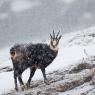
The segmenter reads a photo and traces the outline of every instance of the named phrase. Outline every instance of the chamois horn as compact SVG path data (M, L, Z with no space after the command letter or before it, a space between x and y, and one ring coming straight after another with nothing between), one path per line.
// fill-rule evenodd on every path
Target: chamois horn
M55 34L53 29L53 36L55 39Z
M56 36L56 38L57 38L60 32L60 29Z

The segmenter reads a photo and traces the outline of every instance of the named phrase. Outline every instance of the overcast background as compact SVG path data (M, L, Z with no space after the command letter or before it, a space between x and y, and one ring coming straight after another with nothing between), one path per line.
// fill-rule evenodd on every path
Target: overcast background
M94 26L95 22L95 0L0 0L0 48L3 48L10 45L14 43L29 42L40 40L48 40L49 38L49 33L52 33L53 28L54 29L56 33L59 30L61 30L62 35L63 34L67 32L73 32L84 29L89 27Z

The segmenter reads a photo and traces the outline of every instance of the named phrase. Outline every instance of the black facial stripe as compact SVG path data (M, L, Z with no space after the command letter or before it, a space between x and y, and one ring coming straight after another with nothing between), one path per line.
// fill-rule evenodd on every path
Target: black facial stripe
M52 45L54 49L58 44L59 42L60 41L56 40L56 44L54 45L53 46L53 41L51 41L51 47Z

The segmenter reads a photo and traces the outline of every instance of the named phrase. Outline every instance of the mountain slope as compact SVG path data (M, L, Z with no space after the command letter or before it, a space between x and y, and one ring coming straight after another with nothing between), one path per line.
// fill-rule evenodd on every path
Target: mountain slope
M74 94L77 95L82 95L78 92L82 92L85 93L91 90L89 93L91 92L91 93L95 90L92 84L91 86L90 84L94 78L92 73L90 73L94 70L95 64L95 58L94 60L95 52L95 31L95 27L91 27L91 28L81 31L73 33L68 33L63 35L63 38L62 38L60 43L58 56L56 58L52 63L52 64L47 67L46 70L47 75L49 80L50 80L51 85L46 86L43 82L43 79L41 71L39 70L36 72L31 83L32 88L24 92L20 92L16 93L14 92L16 91L12 90L14 88L13 73L12 71L8 72L4 72L0 73L0 94L4 93L6 94L9 90L9 94L7 95L30 95L28 94L26 93L32 93L34 94L32 95L37 95L37 92L39 92L38 95L53 95L51 94L57 95L75 95L73 94L74 93L78 93L80 94ZM12 64L9 58L9 49L10 48L4 49L0 55L1 61L0 68L4 68L4 67L8 66L11 68L12 68ZM29 76L29 70L26 70L23 75L23 80L26 82ZM59 86L61 85L63 89L61 90L63 91L57 91L57 86L59 90ZM80 66L82 65L78 65L82 63L84 65ZM67 87L65 88L64 89L64 84ZM42 94L45 93L51 93L49 94ZM93 95L95 94L89 94L88 95ZM51 88L52 90L52 91L50 90ZM87 94L85 94L83 95L87 95ZM73 80L73 84L72 82ZM10 82L10 86L9 84ZM82 68L83 67L85 68ZM77 68L79 69L76 69ZM81 80L83 81L80 81ZM49 91L46 91L47 90Z
M92 64L87 61L83 62L79 62L78 64L73 66L69 66L69 69L67 68L55 71L51 72L53 73L49 73L47 74L48 78L49 82L50 80L50 85L45 85L42 80L34 81L31 82L31 89L26 90L22 92L23 91L19 92L11 91L7 94L4 95L94 95L95 93L95 85L94 87L95 81L95 57L93 57L92 60L94 64Z

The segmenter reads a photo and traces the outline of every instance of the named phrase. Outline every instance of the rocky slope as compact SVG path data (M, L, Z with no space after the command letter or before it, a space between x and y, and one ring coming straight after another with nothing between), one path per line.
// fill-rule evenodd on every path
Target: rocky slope
M94 75L95 71L95 27L91 27L91 28L81 31L77 32L64 34L63 37L60 42L59 50L58 55L52 64L47 67L46 70L47 75L50 82L50 85L46 85L43 83L43 79L41 75L41 72L38 71L33 78L35 79L31 82L31 89L26 90L22 92L23 91L15 92L14 89L14 82L13 78L12 65L11 60L9 60L9 47L7 50L7 48L0 52L0 60L2 64L0 64L0 95L95 95L95 74ZM24 71L25 76L24 77L25 81L27 81L27 78L30 76L25 72ZM10 82L10 86L9 84ZM9 71L11 72L8 72Z
M13 90L7 93L1 95L95 95L95 56L94 56L90 58L90 61L89 59L85 59L81 61L75 65L72 65L66 68L61 69L61 70L54 71L50 73L47 74L49 82L50 82L50 85L46 85L44 84L42 78L41 80L33 81L31 83L31 88L27 90L23 91L21 91L17 92Z

